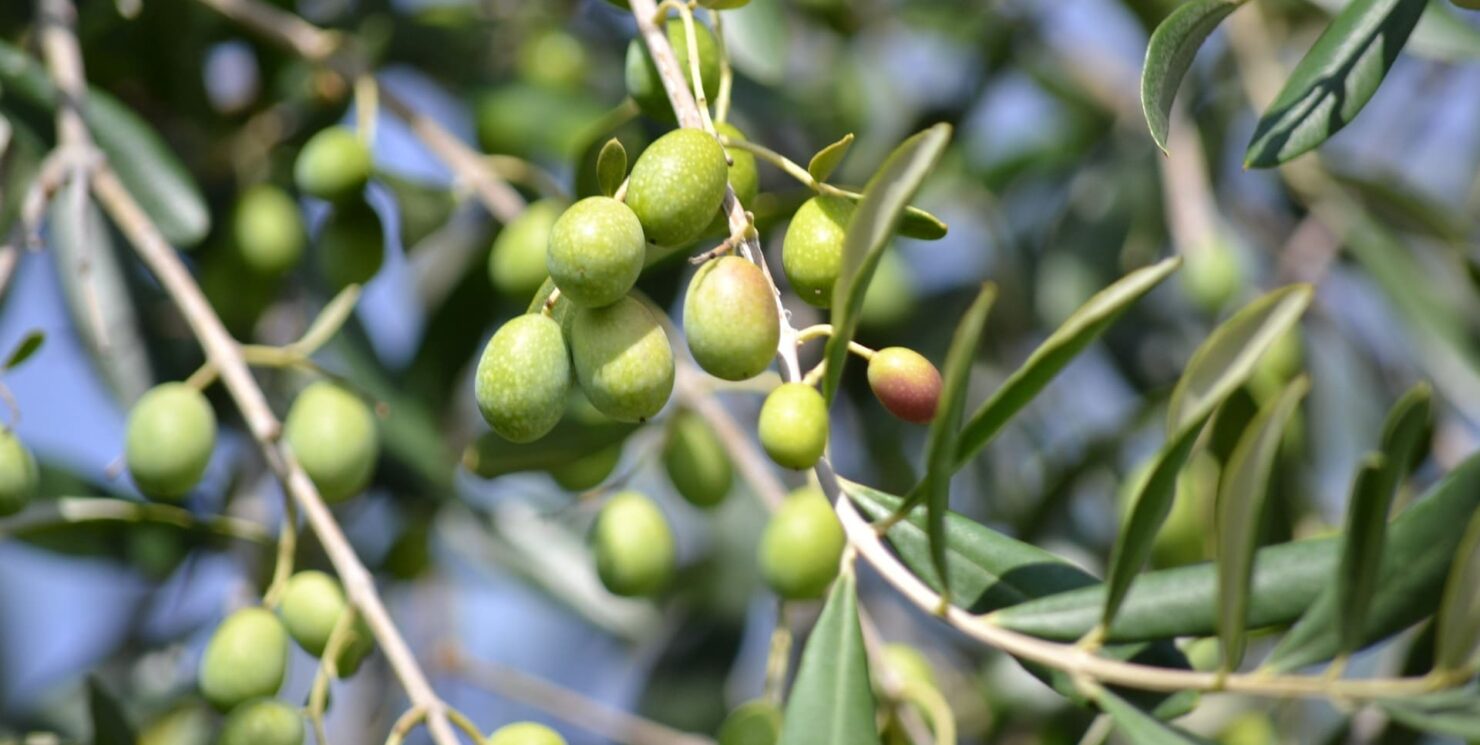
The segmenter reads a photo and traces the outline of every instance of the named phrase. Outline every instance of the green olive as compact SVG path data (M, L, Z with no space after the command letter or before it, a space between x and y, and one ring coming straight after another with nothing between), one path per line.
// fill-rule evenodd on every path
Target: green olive
M749 151L729 145L723 149L730 160L728 171L728 181L741 205L748 208L752 206L757 196L759 183L755 155ZM728 237L731 233L726 212L722 203L719 210L703 233L703 236ZM747 140L744 135L738 128L728 123L718 122L714 125L717 133L733 140Z
M10 429L0 429L0 517L11 515L21 511L36 494L39 478L39 469L32 453Z
M321 381L309 386L300 393L292 405L284 424L283 437L300 464L318 488L323 499L331 503L345 500L363 490L373 474L379 453L379 441L374 414L357 395L331 382Z
M629 176L626 201L639 220L647 240L661 246L679 246L697 238L712 222L723 201L729 172L723 148L713 136L697 129L684 128L671 131L652 143L637 159Z
M1232 719L1217 736L1216 741L1219 745L1274 745L1282 740L1268 713L1252 710L1241 713Z
M365 284L378 273L384 261L384 233L379 216L370 206L362 202L348 202L336 206L325 220L318 237L318 257L320 270L333 289L338 290L352 284Z
M758 434L764 449L775 462L785 467L799 470L810 468L816 464L825 450L829 429L827 406L821 394L811 386L803 383L786 383L773 390L764 401L759 415Z
M1185 290L1195 303L1206 310L1215 311L1221 308L1235 296L1243 282L1242 271L1237 257L1232 248L1220 239L1202 245L1201 249L1187 253L1181 272L1181 277Z
M919 650L906 644L893 643L883 646L883 656L886 666L906 684L916 684L932 688L939 688L936 675L932 664Z
M630 295L607 307L579 309L572 324L571 349L578 380L588 399L601 412L618 421L645 421L658 413L666 403L673 389L675 373L673 353L666 334L652 311Z
M601 119L606 110L595 98L578 89L558 88L522 81L502 85L481 95L474 106L478 139L484 151L528 157L572 159L586 143L591 127Z
M657 68L641 39L633 39L627 50L625 62L625 77L628 93L646 115L661 122L673 123L675 116ZM699 55L699 67L706 98L713 102L718 93L721 71L721 62L718 42L709 28L695 21L696 32L695 40ZM665 30L687 85L691 91L693 83L687 34L682 20L672 19L667 22Z
M769 587L781 598L789 600L811 599L821 597L838 573L846 538L832 506L818 488L808 487L793 492L773 515L763 532L759 546L759 560L762 576Z
M676 561L674 539L669 523L655 503L640 493L625 490L611 497L599 513L594 526L592 538L599 578L608 590L619 596L648 596L656 594L666 586L674 574Z
M174 382L157 385L138 400L129 416L126 433L126 464L140 492L155 498L173 500L182 498L199 482L209 462L215 444L217 424L212 407L201 392L183 383Z
M499 232L492 245L489 260L490 278L495 288L506 297L523 302L536 292L548 275L547 250L553 227L566 207L558 200L545 199L532 204Z
M702 507L712 507L719 504L730 491L733 480L733 467L725 446L703 418L691 411L680 411L674 418L663 452L663 460L666 472L678 493L689 503Z
M565 410L571 375L569 356L559 323L539 312L516 317L505 323L488 342L477 368L475 392L480 412L497 434L513 442L532 442L547 434L559 421Z
M289 654L289 642L287 633L277 616L260 606L240 609L228 616L214 632L204 651L199 670L199 686L206 700L219 710L227 711L250 699L273 696L282 684Z
M782 721L782 713L776 705L765 699L758 699L747 702L738 707L727 716L719 728L717 735L717 745L775 745L779 739Z
M242 193L235 208L232 225L233 236L247 266L260 274L273 275L287 271L300 261L306 242L306 234L297 203L284 190L269 184L259 184L249 188Z
M244 703L234 708L224 720L217 745L301 745L304 739L304 725L298 709L275 699L263 698Z
M620 461L623 450L622 443L617 443L582 456L551 471L552 477L561 488L571 492L582 492L598 486L614 472Z
M589 64L583 43L575 37L557 27L536 32L526 39L520 46L517 62L519 74L523 79L538 85L556 88L579 88L584 81Z
M754 263L737 256L725 256L708 262L697 271L689 286L684 305L683 326L690 351L699 366L712 375L727 380L737 381L754 377L767 369L776 355L780 334L780 321L775 296L763 272Z
M367 184L372 168L372 156L366 144L353 132L341 125L322 129L307 141L298 155L294 168L294 176L298 189L306 194L337 203L358 196Z
M485 745L567 745L565 739L555 731L543 725L532 722L519 722L502 727L491 734Z
M932 363L914 350L902 347L890 347L875 352L869 362L867 375L870 387L883 406L895 416L906 421L919 424L928 423L934 418L942 387L942 376Z
M627 205L608 197L594 196L579 201L566 210L554 224L550 233L546 269L563 296L579 306L598 307L612 304L623 298L635 283L642 270L645 256L644 229L633 210Z
M170 709L152 719L138 732L137 745L209 745L213 742L214 716L208 707L193 699L188 703L183 704Z
M817 196L808 200L795 213L787 229L783 240L782 257L783 269L795 293L806 302L820 308L830 307L836 282L841 270L843 244L847 228L855 209L855 203L843 197Z
M321 657L341 616L349 607L340 583L328 574L314 570L296 572L288 581L282 596L279 612L290 636L310 655ZM374 649L374 636L363 618L357 616L351 626L336 658L336 671L341 678L353 675L362 661Z

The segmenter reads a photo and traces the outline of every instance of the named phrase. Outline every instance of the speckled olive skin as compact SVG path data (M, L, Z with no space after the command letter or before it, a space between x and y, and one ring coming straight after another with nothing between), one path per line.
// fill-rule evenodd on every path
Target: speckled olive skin
M493 243L489 258L489 271L492 285L506 297L524 302L537 291L548 275L547 248L554 225L565 210L565 205L557 200L545 199L532 204L500 231Z
M283 190L269 184L257 184L245 190L240 197L233 214L232 235L248 268L260 274L269 275L281 274L300 262L307 241L304 225L296 202Z
M846 198L819 196L810 199L797 210L788 227L783 241L782 258L783 269L795 293L806 302L820 308L830 307L836 282L841 270L843 244L847 227L855 209L855 204Z
M276 615L262 607L251 607L236 611L226 618L213 634L202 656L198 678L200 690L207 701L219 710L227 711L250 699L272 696L277 692L283 680L289 653L289 640L286 630Z
M283 593L279 613L290 636L307 652L316 657L322 656L335 626L348 606L342 587L338 581L324 572L307 570L294 574L289 580ZM341 678L353 675L364 658L374 648L374 638L363 618L357 617L336 659L336 671Z
M299 190L308 195L335 202L351 199L362 192L370 176L372 165L371 154L366 145L349 129L335 125L320 131L307 141L298 155L294 168L295 182Z
M336 205L325 221L318 236L317 255L320 271L332 289L337 291L351 284L365 284L378 273L384 262L384 231L378 215L368 204L352 201Z
M608 197L594 196L577 202L564 212L552 227L548 244L547 271L564 297L583 307L601 307L618 301L632 288L641 272L645 255L644 228L629 206Z
M20 512L35 495L39 478L37 463L29 449L8 429L2 429L0 433L0 518Z
M721 503L730 490L733 482L733 466L722 442L702 417L690 411L681 411L674 417L663 452L663 460L666 472L675 488L686 501L700 507L712 507Z
M567 745L566 740L553 730L543 725L532 722L519 722L502 727L491 734L487 741L486 745Z
M756 156L749 151L734 147L725 147L724 151L732 161L728 168L728 176L729 182L741 203L748 206L754 201L758 193L759 181ZM746 137L739 129L728 122L715 124L716 132L733 140L747 141Z
M828 437L828 414L825 400L817 390L803 383L786 383L773 390L764 401L759 415L758 434L764 449L775 462L787 468L800 470L813 467L824 452Z
M275 699L265 698L244 703L234 709L224 720L220 734L216 741L217 745L302 745L304 738L304 725L298 709Z
M625 79L628 92L644 114L660 122L671 123L676 120L658 71L642 40L634 38L630 43L625 58ZM696 21L696 42L699 54L699 64L705 95L712 103L718 92L721 73L720 54L717 41L709 28ZM683 21L672 19L667 22L665 30L690 91L693 84L687 38Z
M674 358L668 338L652 311L631 296L605 308L580 308L572 324L571 347L577 378L586 396L599 411L619 421L645 421L658 413L670 397L674 382Z
M699 268L689 286L684 304L683 327L689 348L696 362L708 373L725 380L740 381L756 376L767 368L776 354L780 334L779 315L774 294L758 266L739 256L726 256L708 262Z
M723 200L728 177L728 168L723 149L714 137L700 130L684 128L671 131L652 143L636 160L629 177L626 201L636 215L648 240L661 246L678 246L697 238L712 221Z
M625 491L613 496L602 508L595 522L592 538L599 578L608 590L619 596L651 596L662 590L672 578L676 563L674 539L670 526L660 509L652 500L637 492Z
M765 699L756 699L743 704L731 712L720 726L716 736L719 745L774 745L779 740L782 723L782 713L775 704Z
M846 543L845 535L831 505L816 487L807 487L793 492L773 515L762 534L759 546L760 569L765 582L780 597L787 600L811 599L821 597L838 573L840 559Z
M507 322L495 333L486 346L476 371L475 394L481 414L497 434L513 442L531 442L544 436L558 423L565 409L571 374L568 352L559 323L539 313L519 316Z
M291 407L284 423L283 436L299 462L315 484L324 500L332 503L342 501L362 491L373 474L379 453L379 439L374 416L367 405L355 394L331 382L321 381L309 386L300 393Z
M900 419L917 424L927 423L934 419L942 387L942 378L936 367L928 360L913 350L902 347L890 347L877 351L869 361L868 370L869 385L877 398L888 411Z
M139 399L130 413L127 425L125 459L130 473L141 492L156 499L175 500L182 498L199 482L209 462L217 434L217 421L210 404L200 392L182 383L172 382L156 386Z

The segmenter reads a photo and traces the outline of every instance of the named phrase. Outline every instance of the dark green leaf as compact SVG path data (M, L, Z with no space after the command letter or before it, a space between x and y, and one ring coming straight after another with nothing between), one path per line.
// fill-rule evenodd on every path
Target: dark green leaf
M1166 152L1170 114L1176 93L1199 48L1220 22L1242 4L1245 0L1192 0L1180 6L1158 25L1149 40L1141 78L1141 100L1144 115L1153 138L1159 148Z
M1480 57L1480 30L1468 24L1461 14L1449 0L1429 0L1429 5L1413 31L1406 49L1416 55L1447 62L1462 62ZM1314 4L1333 14L1340 12L1350 0L1314 0Z
M1468 670L1475 661L1477 649L1480 649L1480 511L1470 519L1465 535L1452 561L1437 619L1435 663L1436 669L1448 671Z
M7 372L14 369L35 354L43 345L45 338L44 332L38 329L33 329L26 334L17 345L13 348L5 362L3 368Z
M597 183L602 194L609 197L615 195L626 175L627 169L627 155L624 147L618 139L614 137L606 142L598 153L596 167Z
M877 745L879 741L875 720L875 705L858 613L855 579L852 572L844 572L834 583L825 607L806 644L792 691L786 706L779 745Z
M844 137L820 150L811 159L807 167L808 172L817 182L825 182L842 162L852 144L855 136L851 133L847 133Z
M1095 685L1092 696L1101 709L1113 719L1117 728L1128 741L1140 745L1197 745L1206 741L1164 723L1142 710L1134 706L1107 689Z
M92 745L135 745L136 739L134 731L117 700L101 684L95 677L89 677L87 685L88 689L88 706L93 729Z
M1375 702L1393 719L1416 730L1473 741L1480 740L1480 689L1473 685L1410 698L1380 699Z
M586 455L622 441L637 428L635 424L613 422L605 424L589 424L566 417L548 435L533 443L512 443L491 432L480 435L464 452L462 463L469 471L484 478L492 478L514 472L560 468Z

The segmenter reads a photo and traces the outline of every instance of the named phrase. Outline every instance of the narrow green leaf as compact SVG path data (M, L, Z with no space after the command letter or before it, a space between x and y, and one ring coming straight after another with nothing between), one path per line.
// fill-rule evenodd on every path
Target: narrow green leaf
M359 285L351 284L342 289L318 314L303 335L294 345L305 354L312 354L330 340L342 327L353 312L362 290Z
M792 691L786 707L779 745L877 745L879 741L875 720L875 705L858 613L855 579L851 572L845 572L834 583L825 606L806 644Z
M1059 326L967 421L959 437L955 467L959 469L985 447L1005 423L1031 401L1055 376L1096 339L1131 305L1146 294L1180 266L1181 258L1172 258L1132 272L1092 297Z
M1429 0L1354 0L1340 12L1293 71L1278 96L1259 121L1245 157L1245 167L1268 167L1279 165L1318 146L1352 120L1374 94L1424 12Z
M137 739L133 729L116 698L103 687L96 677L90 675L87 680L88 698L88 707L93 729L91 745L134 745Z
M1437 619L1435 669L1449 671L1468 670L1475 663L1477 650L1480 650L1480 511L1470 519L1468 528L1451 565Z
M1257 542L1260 513L1268 490L1269 477L1285 431L1309 385L1308 378L1301 376L1287 386L1279 397L1263 407L1240 439L1227 463L1217 499L1217 520L1219 603L1219 631L1223 646L1223 670L1236 670L1244 657L1249 599L1254 554Z
M1415 730L1464 739L1469 742L1480 741L1480 689L1473 685L1461 687L1416 697L1376 700L1377 704L1393 719Z
M939 240L948 234L948 225L934 214L914 206L907 206L895 231L898 235L908 238L929 241ZM842 195L855 202L861 201L863 195L848 192Z
M602 194L609 197L615 195L626 175L627 169L627 155L624 147L618 139L613 137L604 144L598 154L596 165L597 183Z
M941 123L911 137L895 149L869 183L848 227L844 242L841 271L834 290L831 319L833 330L826 347L823 392L829 402L836 394L848 355L848 345L856 330L865 294L883 250L898 224L905 208L943 153L952 131L949 124Z
M33 329L26 334L10 353L4 364L3 369L7 372L14 369L31 357L42 347L45 339L45 333L39 329Z
M1385 419L1381 444L1381 448L1391 464L1395 481L1391 488L1396 489L1399 481L1417 466L1417 459L1426 449L1424 440L1430 434L1431 418L1432 387L1422 382L1413 386L1394 405Z
M817 182L825 182L842 162L854 140L854 133L848 133L844 137L820 150L811 159L807 167L808 172Z
M1463 62L1480 57L1480 30L1468 24L1461 14L1449 0L1429 0L1429 4L1413 31L1406 49L1415 55L1446 62ZM1351 0L1313 0L1313 4L1332 14L1340 12Z
M1128 741L1140 745L1197 745L1208 742L1162 722L1146 712L1132 705L1109 690L1096 685L1091 694L1099 707L1112 718L1117 728Z
M1192 0L1180 6L1158 25L1149 41L1141 77L1141 99L1143 112L1154 141L1165 153L1169 128L1169 118L1176 93L1199 48L1220 22L1242 4L1245 0Z

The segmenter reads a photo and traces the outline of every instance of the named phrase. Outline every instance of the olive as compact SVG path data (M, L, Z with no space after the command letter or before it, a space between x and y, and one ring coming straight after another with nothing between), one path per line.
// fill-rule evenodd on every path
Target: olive
M766 369L776 355L780 334L780 320L774 293L763 272L754 263L737 256L726 256L708 262L700 268L689 285L684 305L683 327L690 351L701 368L719 378L736 381L754 377Z
M782 250L783 269L795 293L806 302L820 308L830 307L836 282L841 271L843 246L847 228L856 207L851 200L842 197L818 196L808 200L796 211L785 233Z
M828 415L826 403L821 394L811 386L801 383L786 383L773 390L764 401L759 417L758 434L764 449L775 462L785 467L799 470L813 467L824 453L828 437Z
M318 381L300 392L293 404L284 423L283 436L299 463L317 487L323 500L331 503L345 500L363 490L373 474L379 453L379 439L374 415L357 395L332 382Z
M125 459L129 470L140 491L153 498L173 500L183 497L199 482L209 462L216 439L217 421L209 403L201 392L183 383L171 382L156 386L139 399L130 414L127 425Z
M762 575L767 585L783 599L794 600L820 598L838 574L840 560L846 544L846 537L831 505L818 488L806 487L795 491L786 499L770 519L762 535L759 547L759 562Z
M675 373L673 353L666 334L652 311L630 295L607 307L579 309L572 324L571 349L578 380L588 399L601 412L618 421L644 421L656 415L666 403L673 389Z
M668 522L656 504L639 492L625 491L612 496L598 514L593 531L593 544L599 577L606 588L614 594L624 596L648 596L656 594L666 586L674 574L676 561L674 538Z
M698 129L684 128L671 131L654 141L637 159L628 178L626 201L636 215L648 240L660 246L679 246L695 239L711 224L723 201L729 174L724 151L714 136Z
M495 333L486 346L477 368L475 392L480 412L497 434L513 442L531 442L547 434L559 421L565 410L571 374L568 352L559 323L540 312L519 316L507 322Z

